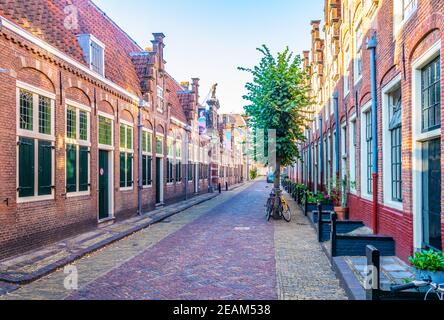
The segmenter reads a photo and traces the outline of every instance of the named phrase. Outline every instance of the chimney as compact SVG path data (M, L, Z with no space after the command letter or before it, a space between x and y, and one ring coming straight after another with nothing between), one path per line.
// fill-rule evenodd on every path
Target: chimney
M199 98L199 83L200 79L198 78L192 78L192 90L194 93L196 103L198 104Z
M303 51L303 63L304 69L307 69L308 68L310 63L309 59L310 51Z
M165 46L164 41L165 35L162 33L153 33L154 38L155 39L151 41L153 45L153 52L155 52L157 57L158 57L158 67L160 71L164 71L164 64L165 64L163 51Z

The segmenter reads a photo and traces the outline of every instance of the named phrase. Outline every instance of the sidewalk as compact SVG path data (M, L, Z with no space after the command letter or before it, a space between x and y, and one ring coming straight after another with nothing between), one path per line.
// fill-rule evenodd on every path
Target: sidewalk
M81 258L86 255L122 239L132 234L164 220L174 215L192 207L217 197L219 195L216 191L215 193L200 195L186 201L184 201L150 212L142 216L135 217L73 237L58 242L35 251L30 252L4 260L0 261L0 295L13 290L19 285L32 282L52 272ZM231 186L230 191L235 190L243 184Z

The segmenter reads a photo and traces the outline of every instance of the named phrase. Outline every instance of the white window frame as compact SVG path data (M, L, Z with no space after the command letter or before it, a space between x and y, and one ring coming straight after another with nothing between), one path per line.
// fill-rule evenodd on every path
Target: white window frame
M344 74L343 79L344 84L343 86L344 92L344 97L347 97L350 92L350 74L349 70L350 62L350 47L351 46L347 45L345 51L344 49L343 66Z
M102 150L113 151L115 150L114 145L114 123L115 119L114 115L111 115L104 112L98 111L97 118L97 140L99 143L100 132L99 123L100 117L103 117L108 119L111 120L111 145L106 145L98 143L98 147Z
M402 29L405 24L411 17L417 9L418 5L418 0L412 0L413 5L408 12L405 12L405 1L410 1L408 0L394 0L393 3L393 36L394 34L395 38Z
M362 74L363 46L363 24L362 19L358 21L357 26L354 30L354 81L354 85L357 85L362 79ZM361 65L361 72L359 76L358 74L358 70L359 63L358 65L359 58L358 54L360 55ZM359 29L361 33L361 40L362 41L358 42L358 33Z
M367 168L368 163L367 158L368 154L367 143L365 143L366 139L366 127L367 125L365 116L369 111L371 113L372 101L368 101L362 108L360 117L361 121L360 126L361 131L360 138L361 143L360 146L360 162L361 166L360 171L361 196L361 197L368 200L373 200L372 190L367 190L367 186L368 172L367 174L368 166ZM372 139L376 139L373 136Z
M91 148L91 107L65 98L65 158L66 156L66 144L76 145L76 177L77 191L79 188L80 177L79 172L80 168L79 163L79 146ZM76 110L76 139L72 139L67 137L67 114L68 108L72 108ZM87 191L78 191L65 194L67 198L77 197L82 196L87 196L91 195L91 166L90 162L91 160L91 156L89 153L88 158L88 181L89 185ZM80 140L80 111L86 112L87 116L87 140ZM65 182L67 178L66 173L66 161L65 164Z
M168 136L167 139L167 159L171 161L172 162L173 170L172 174L173 182L167 182L167 184L168 186L176 184L175 183L175 162L175 145L174 141L175 141L174 137ZM170 144L171 142L171 147L172 153L171 155L169 151ZM168 166L167 169L168 171Z
M357 195L357 147L356 149L357 143L357 118L356 113L350 117L349 122L349 128L350 126L349 135L349 142L348 146L349 150L349 169L350 175L349 179L350 187L350 193Z
M120 187L120 174L119 177L119 190L122 191L130 191L134 190L135 181L134 172L135 157L134 150L134 124L130 122L121 119L119 122L119 141L120 143L120 128L122 125L125 126L125 143L126 143L128 139L127 135L128 131L127 132L127 127L131 128L132 140L132 148L130 149L126 148L122 148L119 143L119 168L120 166L120 153L131 154L132 154L133 158L133 162L131 167L132 169L131 175L132 179L133 182L131 187Z
M442 64L441 41L438 41L412 63L412 151L412 189L418 192L412 192L413 221L414 237L414 247L418 250L422 249L423 243L423 230L422 207L422 175L423 171L422 148L422 144L426 141L441 137L441 128L431 131L423 133L421 122L417 119L422 119L421 88L422 81L421 74L422 68L435 59L436 57L441 55L441 62Z
M16 82L16 132L16 143L18 143L20 137L34 139L34 196L26 197L19 197L19 191L16 192L17 204L36 202L51 200L55 200L55 191L53 188L50 195L38 196L38 144L35 140L41 140L50 141L54 148L56 140L55 135L55 103L56 95L53 93L18 80ZM33 94L33 131L22 129L20 128L20 89L28 91ZM39 95L50 99L51 105L51 134L49 135L39 133ZM55 150L53 148L52 152L51 181L52 185L55 186ZM16 149L16 166L17 170L16 179L16 189L18 189L20 185L19 180L19 148Z
M148 151L143 151L143 146L142 149L142 154L143 156L147 156L152 158L151 171L151 178L153 175L152 165L154 160L153 155L153 131L149 129L145 128L143 128L142 131L147 134L147 145L148 143L148 141L151 140L151 151L148 150L148 144L147 147L146 145ZM145 185L144 184L143 189L147 189L152 188L153 184L153 179L152 179L150 184L149 185Z
M392 168L391 170L392 163L391 136L389 126L391 114L390 94L401 86L401 75L398 75L385 86L382 88L382 128L383 132L382 136L383 168L382 172L383 178L383 197L384 205L397 210L403 210L403 203L392 200L392 181L391 176Z

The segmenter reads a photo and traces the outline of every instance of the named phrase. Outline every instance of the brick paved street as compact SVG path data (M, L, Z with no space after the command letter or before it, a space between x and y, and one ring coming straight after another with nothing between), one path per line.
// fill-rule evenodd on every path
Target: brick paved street
M226 193L221 196L180 213L159 224L150 227L111 245L76 262L79 278L79 291L67 291L63 285L66 275L60 270L0 298L8 299L236 299L346 299L345 294L330 267L328 260L317 243L313 230L299 211L291 224L280 221L267 223L264 218L264 204L270 190L266 182L259 181Z

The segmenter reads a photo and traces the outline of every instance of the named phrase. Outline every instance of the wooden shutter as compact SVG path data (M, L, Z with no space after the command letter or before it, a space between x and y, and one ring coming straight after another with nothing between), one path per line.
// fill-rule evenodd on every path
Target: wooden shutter
M133 171L132 173L133 165L133 158L134 158L133 154L128 153L127 156L127 187L132 187L133 185Z
M89 148L87 147L81 146L79 149L79 190L80 192L84 191L88 191L89 185L89 181L88 177L89 173Z
M68 144L67 143L66 150L66 192L69 193L76 192L77 190L77 164L76 157L77 159L76 145Z
M34 158L34 139L20 138L19 141L19 186L18 190L19 194L19 197L27 197L34 196L34 167Z
M125 157L125 153L121 152L123 153L120 153L120 187L122 188L126 187L126 170Z
M45 195L50 195L52 192L52 148L53 150L52 143L49 141L39 140L38 145L38 196Z

